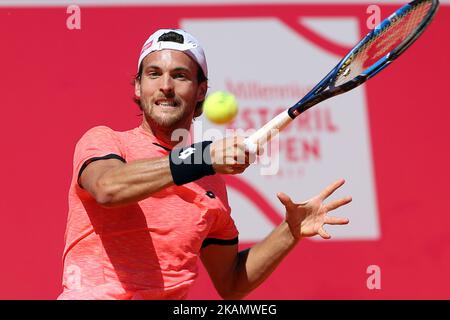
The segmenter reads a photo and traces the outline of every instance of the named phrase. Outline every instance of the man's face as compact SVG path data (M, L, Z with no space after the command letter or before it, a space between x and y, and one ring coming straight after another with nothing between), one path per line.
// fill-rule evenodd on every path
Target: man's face
M182 127L188 128L192 120L197 102L204 100L207 86L205 81L199 85L197 79L198 65L188 56L182 52L174 50L162 50L150 53L142 62L143 70L140 81L136 81L135 86L135 94L140 99L142 108L146 119L153 128L158 128L162 130L172 130Z

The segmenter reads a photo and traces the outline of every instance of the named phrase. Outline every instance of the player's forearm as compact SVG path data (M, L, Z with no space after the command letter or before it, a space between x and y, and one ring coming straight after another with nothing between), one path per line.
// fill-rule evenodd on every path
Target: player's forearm
M142 200L148 197L152 194L160 190L173 184L168 157L163 157L159 158L133 161L122 166L109 170L98 179L96 188L98 191L96 197L97 202L106 207L112 207L124 205Z
M244 297L263 282L276 268L287 254L299 242L292 235L286 222L283 222L268 235L265 239L248 250L240 252L233 278L233 286L230 290L230 294L229 299L240 299Z

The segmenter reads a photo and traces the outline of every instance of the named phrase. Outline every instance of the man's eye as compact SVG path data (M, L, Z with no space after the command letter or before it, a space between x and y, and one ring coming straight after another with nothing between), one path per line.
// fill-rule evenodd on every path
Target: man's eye
M159 73L157 72L148 72L148 76L151 78L155 78L159 76Z
M187 75L183 73L177 73L179 74L175 74L174 77L176 79L186 79L187 77Z

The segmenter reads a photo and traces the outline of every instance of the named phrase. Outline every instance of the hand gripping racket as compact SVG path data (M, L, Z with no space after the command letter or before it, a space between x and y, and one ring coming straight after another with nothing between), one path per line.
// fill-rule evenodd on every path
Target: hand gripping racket
M278 115L246 139L245 143L248 151L252 153L256 152L258 146L262 146L290 123L294 119L308 109L325 100L353 89L359 86L382 70L403 53L422 33L432 20L437 10L439 4L439 0L415 0L403 6L383 21L369 33L338 63L336 67L307 94L293 106Z

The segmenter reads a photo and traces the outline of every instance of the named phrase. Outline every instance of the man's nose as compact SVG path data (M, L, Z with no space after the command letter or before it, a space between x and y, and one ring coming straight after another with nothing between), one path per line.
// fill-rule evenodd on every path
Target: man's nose
M169 95L173 95L174 91L174 84L173 79L170 75L166 74L165 74L161 77L160 90L160 91L164 93L164 95L168 96Z

